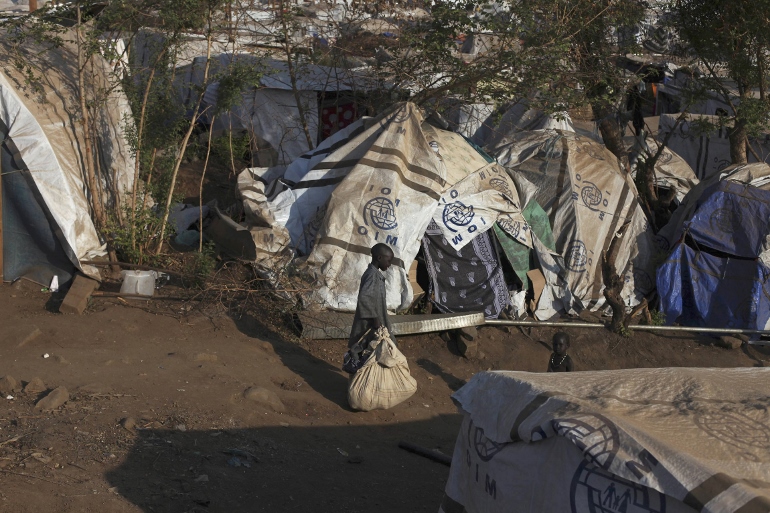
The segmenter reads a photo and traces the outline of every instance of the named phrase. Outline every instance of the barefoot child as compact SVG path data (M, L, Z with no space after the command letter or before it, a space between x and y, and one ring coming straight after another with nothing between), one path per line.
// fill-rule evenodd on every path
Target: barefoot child
M551 355L548 366L548 372L569 372L573 371L573 363L567 352L570 345L569 336L563 332L557 332L553 337L552 341L553 347L553 352Z

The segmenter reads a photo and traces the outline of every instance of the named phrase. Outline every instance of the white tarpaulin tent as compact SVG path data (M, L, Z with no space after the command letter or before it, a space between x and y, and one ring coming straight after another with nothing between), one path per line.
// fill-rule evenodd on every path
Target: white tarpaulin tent
M615 156L603 145L590 138L559 130L541 130L513 134L486 148L511 174L519 192L521 204L525 206L532 200L537 201L548 216L556 245L556 252L563 257L563 269L557 275L563 279L579 304L565 304L563 292L554 293L553 311L569 311L583 308L598 309L604 304L601 256L619 232L623 231L618 257L615 263L617 273L626 280L622 296L630 307L654 289L654 269L652 262L655 251L653 234L638 201L637 192L633 181L621 168ZM544 271L549 287L558 287L555 277ZM544 311L537 318L543 318Z
M671 368L570 373L482 372L452 396L464 418L456 444L440 513L531 513L554 512L591 513L765 513L770 510L770 401L766 392L770 369L711 369Z
M657 136L659 140L663 140L671 133L668 142L668 147L684 159L690 166L701 181L721 172L732 163L730 152L729 127L723 127L713 132L705 133L698 131L695 122L700 119L704 119L710 123L719 124L719 118L715 116L696 115L692 114L688 115L686 120L676 125L679 114L662 114L660 118ZM751 138L752 147L764 162L770 161L770 135L765 134L762 138ZM752 163L758 161L751 152L747 152L748 161Z
M239 190L258 252L279 253L276 241L286 241L292 251L308 256L306 264L319 279L317 291L309 301L308 307L329 307L339 310L355 310L359 280L370 260L370 248L380 241L393 247L396 258L388 277L388 306L393 309L406 307L412 302L412 290L406 274L420 247L420 242L431 219L437 215L439 224L451 226L455 235L463 229L463 245L489 228L503 215L508 221L506 228L518 235L522 243L531 244L524 233L516 188L508 175L498 166L491 164L457 134L437 129L425 123L416 105L405 103L376 118L359 121L325 140L317 149L302 156L286 168L278 167L245 170L239 177ZM485 185L472 191L465 186L470 183ZM267 239L271 246L262 249Z
M700 181L688 163L680 156L668 147L665 147L656 161L654 169L655 173L655 180L658 187L673 189L675 198L680 204L688 192L700 182ZM646 146L644 152L638 153L632 164L632 177L636 178L637 167L636 164L640 158L644 158L648 155L653 155L657 153L658 147L655 141L650 138L645 142Z
M77 69L71 64L77 61L74 49L69 44L53 49L27 44L13 47L3 34L0 38L0 59L7 63L18 57L32 69L35 78L31 84L26 81L28 77L11 65L4 66L0 74L0 139L4 140L2 147L2 192L4 251L3 275L6 281L25 277L48 286L55 274L62 283L69 280L76 268L98 278L95 268L80 266L79 262L105 253L93 223L84 180L85 138L82 130L77 92ZM93 111L96 139L94 144L103 174L100 178L105 202L112 202L133 188L134 163L124 131L125 119L131 119L128 102L120 88L116 88ZM109 64L96 54L92 58L94 75L87 85L89 95L110 87ZM74 40L73 34L64 34L63 39Z

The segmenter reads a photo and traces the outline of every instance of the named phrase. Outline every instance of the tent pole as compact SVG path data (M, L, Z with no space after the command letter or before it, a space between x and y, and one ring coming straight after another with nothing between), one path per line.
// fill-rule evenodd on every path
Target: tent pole
M770 335L770 331L766 330L739 329L729 328L719 328L676 326L652 325L632 325L627 328L648 331L665 331L720 334ZM498 320L486 320L484 325L499 326L517 326L571 328L606 328L604 324L597 323L575 322L525 321L505 320L496 319Z

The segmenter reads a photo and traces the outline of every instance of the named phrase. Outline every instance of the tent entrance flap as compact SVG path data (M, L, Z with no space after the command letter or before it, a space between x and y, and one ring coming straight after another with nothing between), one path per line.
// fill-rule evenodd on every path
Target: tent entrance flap
M0 147L2 178L2 190L3 274L3 281L14 281L20 278L25 278L45 286L49 285L54 275L58 276L59 282L64 283L72 279L76 268L67 255L67 251L56 233L58 229L38 192L29 171L20 168L8 146L8 141ZM5 140L6 134L0 131L0 140Z

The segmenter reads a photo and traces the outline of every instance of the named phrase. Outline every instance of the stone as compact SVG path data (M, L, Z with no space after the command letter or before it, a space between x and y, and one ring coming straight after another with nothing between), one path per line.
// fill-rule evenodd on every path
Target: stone
M36 409L44 411L54 410L65 404L69 399L69 393L65 387L58 387L36 403Z
M199 353L194 357L194 361L199 362L217 362L218 359L217 355L205 353Z
M473 358L477 355L478 351L478 342L474 340L468 340L463 337L458 335L456 338L456 343L459 353L463 356L467 358Z
M62 356L58 355L55 355L51 358L56 362L63 365L68 365L71 363L67 360Z
M474 326L469 326L471 327L466 327L458 329L457 332L458 337L468 341L472 341L476 339L478 335L478 329Z
M31 380L24 386L23 391L25 394L32 395L39 394L46 391L47 387L40 377L35 377Z
M7 375L0 379L0 395L5 396L10 395L16 391L18 387L18 383L11 375Z
M246 390L245 390L243 395L245 399L262 405L270 408L279 413L285 411L285 406L275 392L274 392L263 387L252 387Z
M59 308L59 312L65 314L74 314L81 315L88 305L88 301L92 294L99 286L99 282L79 274L74 279L62 303Z
M743 340L737 337L724 335L720 337L716 340L715 345L727 349L740 349L743 344Z
M126 417L120 421L120 425L125 429L131 432L134 432L136 428L136 420L132 417Z

